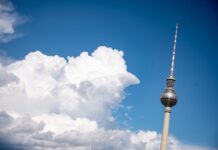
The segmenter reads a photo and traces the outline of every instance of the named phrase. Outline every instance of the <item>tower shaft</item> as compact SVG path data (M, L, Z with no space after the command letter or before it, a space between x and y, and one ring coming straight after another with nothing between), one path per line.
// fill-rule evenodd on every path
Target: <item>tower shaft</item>
M162 135L161 144L160 150L167 150L167 144L168 134L169 126L170 118L171 108L169 107L165 107L164 122Z

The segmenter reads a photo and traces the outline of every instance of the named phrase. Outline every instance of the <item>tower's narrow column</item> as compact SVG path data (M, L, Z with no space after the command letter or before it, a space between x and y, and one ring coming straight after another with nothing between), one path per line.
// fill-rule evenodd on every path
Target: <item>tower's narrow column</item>
M171 108L169 107L165 107L165 109L164 122L162 135L161 144L161 150L167 150L167 140L168 136L169 124L170 118Z
M177 36L178 24L176 24L176 29L174 43L172 59L171 67L170 72L169 78L168 76L167 81L167 86L163 93L161 95L161 103L165 106L164 115L164 122L162 136L160 148L160 150L167 150L167 142L169 126L170 119L171 107L177 104L177 98L178 100L174 87L175 80L174 77L174 63L176 51L176 42Z

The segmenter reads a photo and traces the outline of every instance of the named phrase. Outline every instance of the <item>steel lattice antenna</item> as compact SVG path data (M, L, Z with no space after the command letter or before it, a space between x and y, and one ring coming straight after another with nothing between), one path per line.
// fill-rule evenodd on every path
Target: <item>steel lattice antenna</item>
M171 65L170 74L169 78L173 78L174 80L174 65L176 50L176 46L177 38L178 26L178 22L176 25L176 28L174 40L173 52Z

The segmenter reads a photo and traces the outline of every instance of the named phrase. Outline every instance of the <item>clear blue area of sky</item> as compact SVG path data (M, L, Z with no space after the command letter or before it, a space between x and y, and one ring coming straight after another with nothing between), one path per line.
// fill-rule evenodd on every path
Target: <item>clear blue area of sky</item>
M127 121L128 125L133 130L153 130L161 132L163 121L163 107L160 102L159 96L164 89L169 72L175 27L176 22L179 21L179 31L176 60L175 65L176 90L179 97L178 104L173 108L171 117L170 134L175 136L184 143L205 145L207 146L218 147L218 44L218 6L216 1L204 0L166 0L161 1L129 0L45 0L11 0L18 12L27 18L26 23L17 27L17 31L25 35L21 38L16 39L8 43L1 44L0 49L6 51L8 56L13 58L20 59L24 57L27 53L35 50L39 50L48 55L52 55L57 54L64 57L69 56L77 56L84 50L91 52L99 46L103 45L115 48L124 51L128 69L131 72L139 78L141 82L139 85L129 87L126 92L127 96L123 103L125 105L132 105L134 108L127 112L132 119ZM123 123L127 119L123 114L127 111L120 109L116 114L121 127L126 127Z

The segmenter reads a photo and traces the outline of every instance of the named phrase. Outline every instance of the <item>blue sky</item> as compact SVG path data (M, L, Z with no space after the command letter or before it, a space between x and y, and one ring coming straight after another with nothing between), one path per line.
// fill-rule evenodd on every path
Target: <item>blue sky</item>
M218 4L214 1L199 0L181 1L178 0L174 1L116 0L105 1L97 0L90 1L86 0L39 0L35 1L31 0L11 0L17 12L23 17L24 23L16 27L17 32L23 34L23 36L6 43L1 43L0 48L2 51L6 52L7 56L16 59L23 59L25 55L32 51L39 50L48 55L57 55L65 57L70 56L77 56L83 51L93 52L99 46L103 45L124 51L124 57L129 71L140 79L140 84L126 88L126 97L122 104L128 106L134 106L127 114L133 119L128 120L123 114L127 111L121 108L114 113L118 120L120 128L129 128L132 130L154 130L160 132L162 131L163 117L163 107L160 102L160 94L165 89L166 79L169 73L175 26L176 22L179 22L177 50L175 65L176 91L179 97L179 101L172 111L170 129L170 134L176 137L184 143L214 147L218 148L217 142L218 136L218 100L218 73L217 71L218 63L217 59L218 55L218 40L217 36L218 32ZM124 122L127 122L127 127Z

